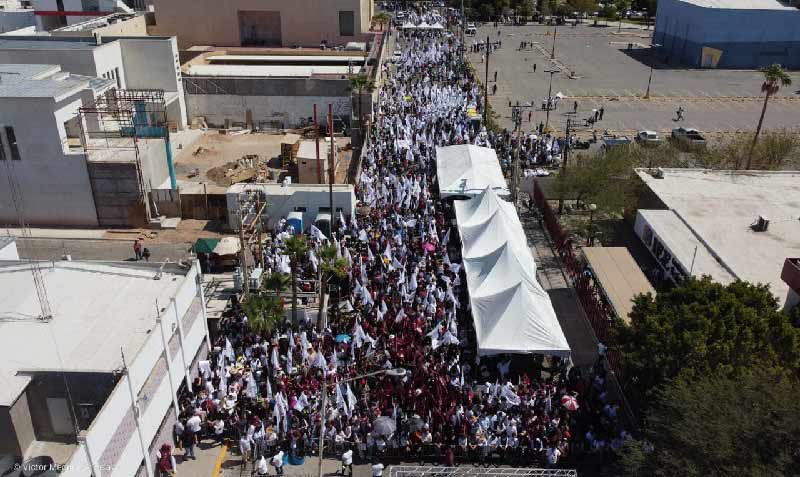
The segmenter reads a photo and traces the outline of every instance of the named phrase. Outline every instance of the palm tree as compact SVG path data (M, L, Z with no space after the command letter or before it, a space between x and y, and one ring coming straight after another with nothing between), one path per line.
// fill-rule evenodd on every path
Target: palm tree
M305 237L306 236L300 235L288 237L285 242L285 248L291 260L290 266L291 270L292 302L292 323L296 325L297 305L297 271L298 273L300 259L307 253L308 247Z
M357 93L358 109L358 115L359 129L362 130L362 121L363 117L362 112L362 93L372 93L376 87L375 82L365 74L358 74L356 75L351 75L350 80L349 91Z
M372 17L372 22L380 25L382 31L385 24L388 24L390 20L390 16L385 12L381 12L376 14Z
M289 286L291 280L289 276L280 272L274 271L276 272L271 273L264 282L264 288L267 290L274 290L278 301L283 304L281 293L284 290Z
M348 261L341 257L337 257L337 250L335 246L331 245L327 245L319 248L320 273L320 277L318 325L319 330L322 331L323 325L323 319L322 321L323 311L322 307L325 291L330 280L334 278L341 279L347 275Z
M756 132L753 141L750 152L748 156L746 169L750 169L753 154L760 134L767 106L770 96L778 92L781 86L788 86L792 84L791 78L783 69L780 64L775 63L763 68L760 70L764 76L764 81L761 87L761 91L765 93L765 97Z

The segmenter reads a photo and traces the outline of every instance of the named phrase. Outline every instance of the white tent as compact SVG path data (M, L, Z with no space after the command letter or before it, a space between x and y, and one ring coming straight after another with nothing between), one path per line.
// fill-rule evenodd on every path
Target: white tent
M501 196L509 196L509 191L494 149L467 144L442 147L436 147L436 163L440 194L442 198L457 196L465 196L470 197L478 195L488 186Z
M536 264L528 246L525 234L513 205L504 200L488 186L483 192L469 200L455 202L455 210L462 242L462 254L480 355L488 355L504 353L540 353L552 355L569 356L570 349L554 311L549 296L536 279Z

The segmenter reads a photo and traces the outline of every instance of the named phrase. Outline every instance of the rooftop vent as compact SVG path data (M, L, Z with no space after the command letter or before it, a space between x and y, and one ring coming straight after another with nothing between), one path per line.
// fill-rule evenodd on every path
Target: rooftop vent
M665 172L663 168L659 167L660 168L657 168L651 172L652 177L656 179L663 179L665 175Z
M755 222L751 224L751 229L756 232L764 232L768 230L770 220L763 216L758 216Z

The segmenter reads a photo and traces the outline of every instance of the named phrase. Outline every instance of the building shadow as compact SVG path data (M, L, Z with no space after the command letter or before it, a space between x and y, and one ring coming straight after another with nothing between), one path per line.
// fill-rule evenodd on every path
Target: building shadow
M628 56L648 68L652 68L656 70L683 69L699 69L680 64L676 59L670 58L670 54L662 48L641 48L635 46L631 48L625 47L619 49L620 52Z

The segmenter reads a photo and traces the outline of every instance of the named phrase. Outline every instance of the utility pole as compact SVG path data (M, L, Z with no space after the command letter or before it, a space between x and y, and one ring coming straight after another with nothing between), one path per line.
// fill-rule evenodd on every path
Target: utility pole
M544 72L550 74L550 79L549 84L548 95L546 105L546 116L545 129L547 129L549 122L549 117L551 108L553 103L551 99L552 97L552 82L554 74L561 71L554 69L552 70L545 70Z
M558 22L556 19L554 26L553 41L551 53L551 59L555 59L555 50L557 31L557 26Z
M650 71L649 76L647 88L646 92L644 96L644 99L649 99L650 95L651 82L652 80L654 66L653 68L653 61L654 59L651 54L650 62L651 61ZM658 44L652 43L652 39L651 42L651 53L653 49L653 48L661 46L662 45Z
M571 119L567 117L567 121L565 135L565 143L563 155L562 168L561 173L562 177L565 177L567 173L567 168L569 149L570 147ZM558 214L561 215L563 211L564 201L563 197L559 197L559 201Z
M465 37L466 21L464 4L464 0L461 0L461 58L463 63L464 58L465 48Z
M528 103L520 105L518 100L516 104L512 106L512 119L515 125L516 133L516 143L515 152L513 160L512 177L512 200L515 205L517 204L519 195L519 167L520 160L522 120L523 116L522 112L524 108L533 108L532 104Z
M331 143L330 148L330 160L328 161L329 173L329 199L331 218L331 234L336 227L336 223L333 194L333 185L335 177L335 162L336 160L334 134L334 123L332 109L332 104L329 104L328 113L330 140Z
M245 218L246 214L244 209L245 203L240 202L239 213L239 217L240 225L239 230L240 252L240 263L242 271L243 280L242 291L242 298L246 298L249 294L249 276L247 262L247 249L248 245L245 239L244 231L245 225ZM246 202L248 209L251 202Z
M485 71L484 94L485 103L484 105L483 118L484 126L488 125L488 87L489 65L490 50L492 46L500 42L491 42L488 35L486 39L485 50Z
M317 106L318 105L314 104L313 112L316 148L317 171L318 173L318 183L322 184L322 167L320 158L319 135L319 127L317 115Z

